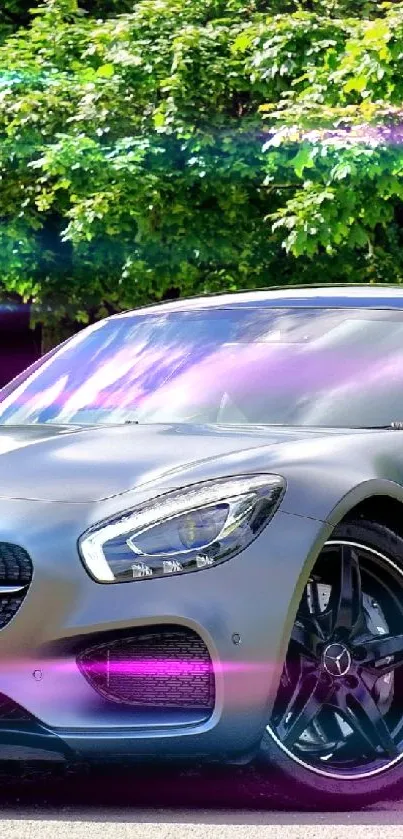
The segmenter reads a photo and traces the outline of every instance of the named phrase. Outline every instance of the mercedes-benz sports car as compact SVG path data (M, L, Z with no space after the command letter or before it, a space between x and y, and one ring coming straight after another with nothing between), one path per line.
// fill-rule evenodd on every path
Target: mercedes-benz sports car
M403 776L403 288L352 286L261 291L169 303L111 317L84 330L44 357L0 392L0 751L40 749L66 757L194 760L254 766L251 778L270 794L270 780L276 772L294 794L319 803L366 802L390 792Z

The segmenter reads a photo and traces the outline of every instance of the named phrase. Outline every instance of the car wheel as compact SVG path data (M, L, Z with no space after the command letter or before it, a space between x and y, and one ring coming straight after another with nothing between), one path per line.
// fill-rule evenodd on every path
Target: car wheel
M314 567L299 607L271 717L265 731L258 761L261 783L267 782L267 793L271 778L305 807L354 808L390 796L398 784L403 784L403 539L389 529L370 521L358 520L339 524L324 547Z

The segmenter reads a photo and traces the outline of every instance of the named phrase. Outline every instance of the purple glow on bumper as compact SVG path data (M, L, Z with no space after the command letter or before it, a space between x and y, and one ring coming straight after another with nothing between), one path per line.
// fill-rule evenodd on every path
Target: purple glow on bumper
M166 678L177 676L194 676L215 671L224 673L255 672L269 672L275 668L266 661L219 661L212 663L202 660L180 660L150 659L145 658L137 660L128 659L94 662L85 666L95 673L104 673L107 667L111 674L130 677L147 677L154 676ZM48 659L44 660L30 659L2 662L0 666L0 675L5 674L33 672L38 669L53 676L69 676L78 672L78 668L75 658L67 659Z
M150 660L144 659L142 660L126 660L94 662L86 664L86 670L95 674L99 674L107 672L110 675L115 675L131 677L156 677L169 678L177 676L186 676L190 677L212 672L212 665L205 661L158 660L152 659Z

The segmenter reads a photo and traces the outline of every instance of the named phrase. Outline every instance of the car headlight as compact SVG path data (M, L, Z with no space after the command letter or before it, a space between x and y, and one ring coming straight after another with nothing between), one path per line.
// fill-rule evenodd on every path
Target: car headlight
M123 582L190 572L214 566L237 554L253 541L272 518L285 491L285 480L278 476L261 474L208 481L169 492L88 530L79 540L80 553L87 570L96 581L104 583Z

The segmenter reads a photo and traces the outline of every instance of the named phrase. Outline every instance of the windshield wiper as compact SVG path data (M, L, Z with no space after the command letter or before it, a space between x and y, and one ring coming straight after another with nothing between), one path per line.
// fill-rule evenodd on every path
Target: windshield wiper
M403 430L403 420L401 421L392 421L390 424L382 425L367 426L361 427L365 430Z

